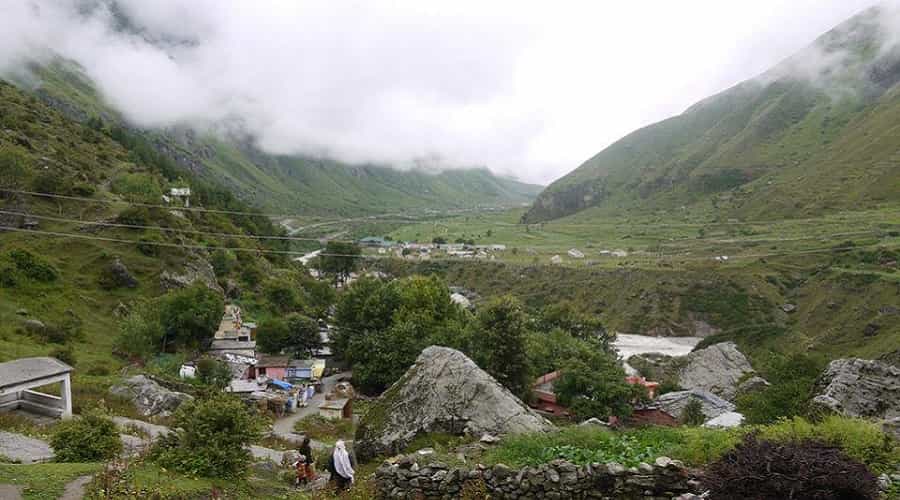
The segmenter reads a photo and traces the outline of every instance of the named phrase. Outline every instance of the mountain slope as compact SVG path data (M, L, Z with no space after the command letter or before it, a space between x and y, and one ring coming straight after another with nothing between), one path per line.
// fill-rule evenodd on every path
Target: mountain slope
M886 10L873 7L819 38L813 45L764 74L696 104L682 114L634 132L604 150L547 188L524 217L527 222L551 220L595 206L610 213L622 210L668 210L687 205L706 206L709 202L721 213L736 217L779 217L817 213L828 209L878 205L900 201L900 164L896 155L900 140L895 132L900 105L900 51L885 44L888 34L881 20Z
M401 170L375 165L349 165L334 161L306 156L275 156L262 153L246 138L227 135L199 134L184 127L162 130L133 130L150 140L158 150L191 172L225 187L244 200L269 211L298 212L313 215L354 215L409 210L515 206L531 202L540 191L541 187L498 176L483 168L456 169L434 172L419 169ZM73 62L57 61L51 64L30 67L32 79L16 81L77 121L85 121L91 117L102 117L107 122L128 123L119 112L107 106L88 78Z

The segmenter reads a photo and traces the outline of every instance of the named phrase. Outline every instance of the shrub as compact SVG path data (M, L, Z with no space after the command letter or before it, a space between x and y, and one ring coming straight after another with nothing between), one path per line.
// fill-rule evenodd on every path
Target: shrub
M50 356L59 360L71 366L76 366L76 359L73 350L71 346L66 346L57 348L50 352Z
M227 386L232 378L232 374L230 369L227 364L214 358L204 357L197 362L197 379L204 384L215 388L222 389Z
M159 440L151 451L151 459L159 465L193 475L221 478L244 477L251 459L247 446L262 435L262 420L250 410L238 399L225 394L217 394L208 398L185 403L174 413L172 426L176 431Z
M841 448L848 456L863 463L876 472L893 472L900 461L900 444L893 441L876 424L864 420L838 416L828 416L820 423L812 423L800 417L784 419L773 425L762 427L760 436L765 439L782 442L816 439Z
M750 434L734 449L709 467L704 481L714 499L806 498L815 499L878 499L878 480L866 466L850 458L838 448L816 440L793 441L782 443L758 439L756 435Z
M745 416L747 424L767 424L775 422L780 418L807 415L813 386L817 378L824 368L825 363L823 359L800 354L796 354L788 357L780 357L772 360L761 370L771 385L761 390L741 395L737 399L737 409Z
M50 282L56 280L58 276L57 271L49 264L37 256L25 250L13 250L8 253L9 258L15 265L21 273L32 280L44 282Z
M695 398L691 398L689 402L684 407L679 418L680 423L684 425L693 426L701 425L707 420L702 410L702 405L699 400Z
M99 462L111 459L118 455L122 449L122 444L116 424L110 419L100 413L92 412L81 416L81 418L68 420L58 424L50 443L54 450L56 462Z

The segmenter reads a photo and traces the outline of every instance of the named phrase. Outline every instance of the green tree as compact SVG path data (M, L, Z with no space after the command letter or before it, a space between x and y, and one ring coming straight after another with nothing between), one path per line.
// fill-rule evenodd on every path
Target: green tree
M321 347L321 339L318 324L315 320L297 313L293 313L284 318L273 318L263 321L259 326L257 334L257 347L263 352L274 354L286 352L294 356L304 358L309 356L312 351Z
M539 324L541 329L548 331L555 329L561 329L577 339L587 340L598 342L603 349L609 351L612 343L615 339L615 335L604 328L599 318L595 315L582 312L570 301L566 300L544 307L541 311L539 317Z
M122 451L122 444L117 427L113 421L100 413L91 412L83 415L79 418L66 420L56 426L50 442L55 454L55 462L102 462L112 459Z
M527 317L518 299L508 295L494 299L482 307L476 315L476 357L479 361L479 366L489 373L512 392L523 397L529 384L530 369L525 345Z
M596 351L567 361L561 371L561 376L554 384L554 389L560 402L580 418L605 418L612 415L623 417L630 414L632 401L642 396L644 389L638 385L630 385L625 382L626 373L614 355L600 351Z
M364 279L358 281L341 295L336 307L335 320L336 330L332 339L332 346L336 354L350 363L354 371L354 381L364 393L378 393L400 377L424 347L437 343L447 345L454 332L466 331L467 313L452 304L446 284L436 277L414 276L386 283L378 280Z
M335 277L335 283L340 283L344 282L351 272L355 271L359 264L361 253L361 249L357 244L350 242L329 241L320 260L320 266L321 270Z
M702 403L696 398L691 397L679 416L679 421L682 425L693 426L702 425L707 419L703 412Z
M211 338L218 326L224 310L224 302L221 296L201 283L197 283L187 288L170 292L160 299L160 322L165 333L163 351L169 348L186 347L195 347L205 340Z
M197 379L202 383L213 388L220 390L228 386L232 378L232 374L230 369L227 364L220 360L209 357L203 357L197 363Z
M146 360L161 351L165 332L160 317L160 311L154 301L140 303L133 307L131 313L120 322L120 333L115 342L115 351L119 354Z
M299 310L303 308L302 300L298 292L298 288L296 284L284 278L273 278L263 282L263 294L272 310L278 313L286 313Z
M314 350L320 349L322 345L318 322L301 314L292 314L287 317L287 324L289 335L289 341L285 349L294 356L300 358L306 358L310 356Z
M176 430L159 440L151 451L150 458L159 465L187 474L207 477L232 478L245 476L252 458L247 446L261 437L265 421L237 398L220 393L207 398L184 403L174 414L172 428Z

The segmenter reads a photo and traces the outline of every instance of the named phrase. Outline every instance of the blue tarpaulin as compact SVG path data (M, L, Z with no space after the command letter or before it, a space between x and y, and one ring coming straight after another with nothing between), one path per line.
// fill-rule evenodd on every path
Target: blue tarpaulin
M270 384L274 385L279 388L286 391L290 390L294 387L289 383L281 380L274 379L269 381Z

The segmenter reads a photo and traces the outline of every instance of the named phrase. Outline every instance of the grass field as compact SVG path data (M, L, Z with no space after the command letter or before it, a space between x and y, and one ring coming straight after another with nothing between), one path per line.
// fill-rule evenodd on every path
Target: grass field
M408 224L390 233L391 238L402 241L429 242L438 237L450 242L473 239L476 244L506 244L508 251L496 253L496 257L506 262L531 263L549 263L550 256L561 255L564 265L614 267L625 265L643 267L681 267L714 262L715 256L729 256L726 264L771 256L828 253L835 248L884 246L892 249L900 246L900 209L886 209L839 213L816 218L773 221L715 221L694 215L640 216L612 219L598 218L590 211L554 221L527 225L518 223L525 210L514 210L457 216L418 224ZM575 248L586 256L579 259L569 257L566 252ZM607 252L624 251L628 256L615 257Z

